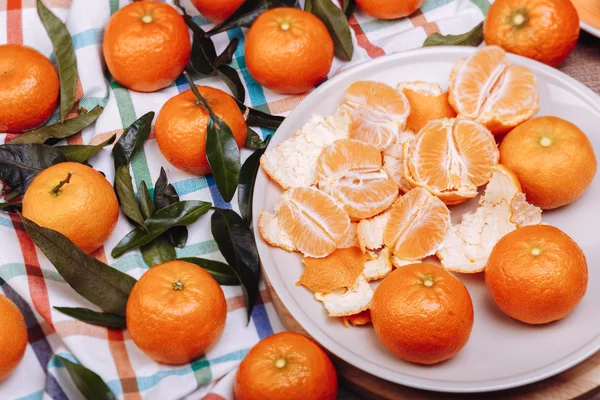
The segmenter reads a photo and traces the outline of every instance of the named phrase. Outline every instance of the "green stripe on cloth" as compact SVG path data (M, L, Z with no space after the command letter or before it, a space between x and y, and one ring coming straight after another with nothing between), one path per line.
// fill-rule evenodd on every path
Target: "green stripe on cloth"
M179 258L186 257L190 257L208 254L218 252L219 250L214 239L186 246L185 248L181 249L176 249L178 259ZM201 223L200 221L197 223Z
M203 355L201 359L191 364L191 366L198 386L202 386L208 383L212 380L212 371L210 367L210 363Z
M118 10L119 6L119 0L109 0L110 14L112 15Z
M427 0L420 9L423 14L436 9L440 7L454 2L454 0Z
M3 280L7 282L12 279L19 276L27 276L25 264L21 263L9 263L0 266L0 276ZM44 278L49 280L66 283L65 282L58 272L44 269L41 269Z
M484 16L488 14L487 13L490 7L490 1L488 0L470 0L471 2L479 8Z

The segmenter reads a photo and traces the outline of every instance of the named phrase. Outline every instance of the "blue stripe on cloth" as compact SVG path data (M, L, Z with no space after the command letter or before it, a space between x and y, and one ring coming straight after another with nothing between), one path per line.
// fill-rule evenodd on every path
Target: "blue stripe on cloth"
M24 396L17 399L15 400L42 400L43 398L43 391L40 391Z
M227 209L233 209L230 203L225 202L220 193L217 187L212 175L207 175L206 178L213 201L213 206L218 208Z
M78 34L72 36L72 39L74 50L93 45L98 45L102 43L102 39L104 30L102 27L97 29L89 29ZM51 62L56 63L55 55L52 53L49 58Z
M256 304L253 309L252 315L251 317L253 321L258 335L261 340L273 334L274 333L267 314L264 304Z
M176 79L175 84L177 88L180 93L185 91L189 89L190 88L187 82L183 76L184 75L181 75Z
M206 177L202 176L200 177L188 179L173 183L173 184L179 196L187 195L188 194L199 191L208 187L208 183Z
M13 227L13 225L10 219L2 216L0 216L0 226L8 227L12 229Z
M25 320L28 332L28 337L30 345L42 367L46 373L49 361L51 360L53 351L44 333L41 328L35 315L29 304L9 285L0 277L0 284L6 297L16 304L23 316ZM46 391L54 400L69 400L54 377L50 374L46 374Z

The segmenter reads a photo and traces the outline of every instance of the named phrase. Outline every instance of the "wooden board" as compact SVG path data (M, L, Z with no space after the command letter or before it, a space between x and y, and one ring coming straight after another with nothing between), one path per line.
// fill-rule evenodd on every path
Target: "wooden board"
M518 388L485 394L485 399L516 399L557 400L579 398L600 398L600 351L589 359L574 367L555 376L539 382ZM336 366L342 385L362 397L369 400L408 399L467 399L482 398L480 394L443 394L410 388L391 383L366 373L330 354ZM582 32L577 48L569 58L559 69L585 84L600 95L600 40L586 33ZM274 306L283 324L287 330L307 334L287 311L268 282L267 283Z

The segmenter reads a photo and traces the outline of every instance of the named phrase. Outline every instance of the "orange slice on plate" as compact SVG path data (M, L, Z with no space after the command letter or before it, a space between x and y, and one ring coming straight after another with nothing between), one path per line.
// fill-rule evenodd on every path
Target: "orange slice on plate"
M384 245L392 251L396 266L410 264L436 253L444 243L447 232L451 224L450 219L450 212L445 204L426 190L421 188L415 188L398 199L391 208L389 214L389 219L386 224L383 236Z
M410 113L407 119L406 127L415 132L420 131L429 121L442 118L451 118L456 117L456 113L448 101L448 92L443 92L439 84L424 82L403 82L397 85L397 90L401 91L408 99L410 106Z
M536 89L536 80L534 74L527 68L523 66L511 66L504 50L496 46L488 46L479 50L472 56L457 62L452 69L449 86L449 101L460 117L475 120L485 125L495 134L505 133L519 124L530 118L538 109L539 96Z
M497 163L499 158L499 152L493 136L482 124L466 119L442 119L431 121L421 130L415 139L404 144L404 173L406 178L411 185L425 188L449 205L461 203L477 195L477 187L486 184L491 177L491 166Z
M382 168L382 156L380 151L375 147L361 141L349 139L343 139L335 142L323 150L318 160L316 175L319 188L333 197L343 205L344 209L353 220L368 218L381 212L390 207L398 195L398 186L393 180L389 179L387 173Z
M319 293L326 294L338 289L346 289L354 286L358 278L362 275L367 257L358 247L349 247L351 248L338 249L326 257L320 258L304 257L305 270L296 284L304 286L314 293Z
M340 107L348 111L351 121L349 129L349 137L370 144L381 151L395 141L398 132L404 129L410 110L409 102L404 94L383 83L367 81L360 81L352 84L346 91Z

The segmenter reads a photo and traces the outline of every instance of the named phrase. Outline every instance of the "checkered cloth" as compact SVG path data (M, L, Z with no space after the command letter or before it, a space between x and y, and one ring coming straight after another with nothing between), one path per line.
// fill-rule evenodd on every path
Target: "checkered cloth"
M232 385L236 367L249 349L259 340L284 329L275 313L265 286L261 285L261 297L247 326L242 292L239 287L223 287L227 299L228 311L226 328L218 344L204 356L186 365L168 366L155 363L136 347L126 331L112 330L83 323L54 310L53 306L98 308L88 302L67 285L51 264L27 236L18 217L0 212L0 291L18 305L27 322L29 342L24 359L12 376L0 385L0 399L73 399L81 397L63 365L55 356L59 355L80 363L99 374L119 399L232 399ZM118 134L147 111L158 111L169 98L189 88L182 77L168 88L154 93L138 93L124 88L106 74L101 49L103 29L112 14L130 0L44 0L45 4L66 24L72 36L78 61L79 79L77 86L78 105L90 109L99 104L106 108L94 125L65 141L69 144L98 144L114 134ZM355 51L352 64L335 60L331 75L343 68L387 54L420 47L427 36L434 32L453 34L466 32L482 20L489 6L489 0L427 0L421 9L410 17L395 21L376 20L358 10L350 19ZM217 190L212 176L200 177L189 175L172 167L161 154L152 134L143 148L133 160L131 167L135 188L143 179L151 190L163 165L182 199L210 200L216 207L237 209L237 205L224 202ZM0 0L0 43L21 43L35 48L54 61L51 43L37 15L34 0ZM246 68L243 55L245 29L234 29L213 37L219 53L233 37L240 40L232 65L238 70L247 90L246 104L272 114L287 115L305 96L285 96L267 90L254 81ZM110 258L110 251L133 226L121 215L114 233L106 245L94 253L95 257L138 279L147 268L138 251L132 251L117 259ZM210 216L205 216L189 228L190 234L187 247L177 250L178 257L199 256L222 260L209 229ZM113 181L114 172L110 148L106 148L90 161L95 168L104 172L109 181ZM208 29L210 25L187 0L181 2L198 24ZM196 83L228 90L218 79L209 78ZM0 144L12 135L0 134ZM263 137L273 132L264 129L259 131ZM58 121L58 112L49 122ZM244 149L243 159L251 153Z

